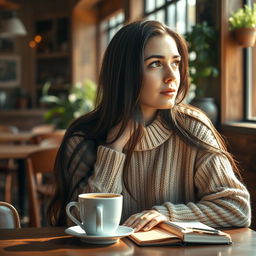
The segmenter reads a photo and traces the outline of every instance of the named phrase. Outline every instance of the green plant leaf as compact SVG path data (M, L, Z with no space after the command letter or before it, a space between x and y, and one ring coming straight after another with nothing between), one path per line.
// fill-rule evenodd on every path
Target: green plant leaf
M194 25L189 32L185 33L185 39L187 40L189 53L193 53L194 57L189 59L189 73L191 82L195 85L196 89L195 90L196 96L199 97L206 96L207 86L208 84L205 79L219 76L218 75L218 35L216 29L210 26L209 26L207 22L202 22L204 23Z
M46 95L42 97L41 96L40 102L45 103L50 103L61 104L62 100L56 96L52 95Z
M229 21L229 25L231 30L237 29L240 28L255 28L256 26L256 3L254 3L252 7L245 4L243 8L240 8L236 11L232 13L228 21Z
M66 129L74 119L90 111L94 108L94 102L96 94L96 85L92 81L86 80L83 84L81 83L75 85L70 89L66 99L62 99L56 96L47 94L49 89L49 83L47 86L45 83L44 93L40 101L43 103L46 103L50 105L49 109L46 113L44 117L47 122L54 124L57 128Z

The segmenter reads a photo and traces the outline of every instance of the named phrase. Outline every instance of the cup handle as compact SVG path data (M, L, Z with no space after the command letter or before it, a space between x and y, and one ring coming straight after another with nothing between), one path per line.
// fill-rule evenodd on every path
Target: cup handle
M70 219L75 223L81 227L82 227L82 223L73 216L70 211L71 207L73 207L73 206L77 208L79 212L79 203L77 202L71 201L73 202L69 202L66 207L66 212Z
M96 229L97 233L102 233L103 231L103 207L102 205L98 205L96 208Z

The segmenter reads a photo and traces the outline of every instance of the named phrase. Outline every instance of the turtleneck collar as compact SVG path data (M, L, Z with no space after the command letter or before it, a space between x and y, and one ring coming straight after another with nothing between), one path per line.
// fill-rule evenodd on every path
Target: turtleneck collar
M172 131L166 128L161 120L159 116L157 116L157 117L150 125L146 126L144 130L144 134L141 140L136 146L134 151L143 151L150 150L157 147L162 144L167 140L168 140L172 133Z

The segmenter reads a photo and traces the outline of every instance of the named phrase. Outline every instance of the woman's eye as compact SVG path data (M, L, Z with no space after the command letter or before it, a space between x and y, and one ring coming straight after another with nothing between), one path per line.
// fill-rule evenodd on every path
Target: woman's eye
M159 61L155 61L151 63L150 62L149 67L151 67L153 68L161 66L161 62Z
M178 59L176 62L175 60L172 64L172 65L174 68L178 68L180 63L180 61Z

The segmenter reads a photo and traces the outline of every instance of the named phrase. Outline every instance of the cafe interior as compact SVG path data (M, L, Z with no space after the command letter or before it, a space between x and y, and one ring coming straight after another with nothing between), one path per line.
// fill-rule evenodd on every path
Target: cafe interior
M251 196L252 218L251 230L256 230L256 81L256 44L255 40L256 34L254 29L254 42L239 41L230 24L231 15L245 5L252 5L256 0L79 0L0 0L0 200L12 204L17 210L22 227L43 227L48 226L45 213L47 203L52 196L49 182L58 148L68 126L72 120L92 109L102 59L106 48L112 37L124 24L142 18L161 21L183 35L188 43L191 81L190 93L185 100L190 104L202 109L212 121L215 127L223 136L240 169L241 177Z

